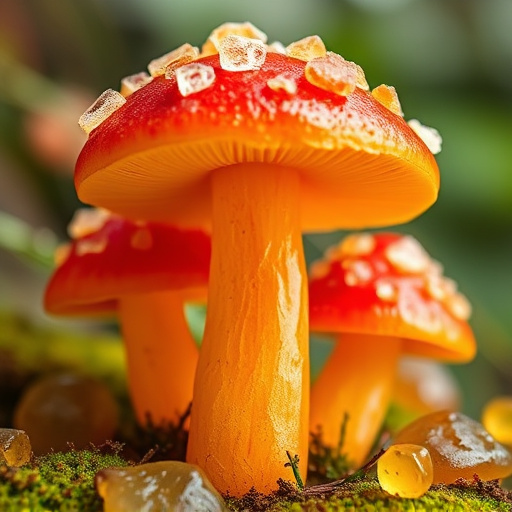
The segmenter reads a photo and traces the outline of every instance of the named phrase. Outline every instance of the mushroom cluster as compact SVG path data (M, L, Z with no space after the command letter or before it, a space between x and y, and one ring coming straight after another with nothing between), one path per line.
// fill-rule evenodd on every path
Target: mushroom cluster
M308 282L301 237L304 232L387 226L407 222L434 204L439 188L439 171L433 154L441 148L438 132L404 118L395 89L382 84L371 91L361 67L326 49L319 36L308 37L284 47L281 43L267 44L267 36L249 23L228 23L213 31L201 50L187 43L149 64L148 70L123 79L120 93L108 89L79 120L88 137L76 165L75 186L82 202L104 208L146 230L149 223L178 225L183 229L205 229L211 233L207 319L195 377L187 459L202 468L219 491L239 496L253 488L263 493L274 490L278 479L289 479L286 452L299 456L299 472L306 474L309 430L309 329ZM138 284L126 285L130 302L122 321L137 323L157 307L153 304L143 306L152 291L144 287L144 297L135 296ZM147 270L133 270L138 277L153 272L150 257L161 263L168 257L155 254L156 246L147 256ZM158 291L158 308L173 310L175 303L162 297ZM172 401L157 407L159 414L173 413ZM74 269L81 259L74 251L67 261ZM151 402L154 391L145 389L140 400ZM166 347L159 364L167 364L172 355ZM155 328L151 332L156 339L168 335ZM82 308L82 300L61 307ZM115 296L102 294L99 301L113 301ZM115 295L116 304L124 304L126 296ZM450 353L459 354L459 344L455 342ZM435 341L431 352L443 351ZM95 309L89 295L86 307Z

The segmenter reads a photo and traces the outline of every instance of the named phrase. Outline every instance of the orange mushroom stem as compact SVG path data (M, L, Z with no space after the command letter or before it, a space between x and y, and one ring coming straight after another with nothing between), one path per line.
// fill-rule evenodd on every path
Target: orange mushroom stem
M177 421L192 401L193 382L198 358L198 348L191 334L184 315L184 306L187 301L205 301L210 259L210 238L205 232L197 230L182 230L169 225L128 220L104 210L84 209L78 211L69 228L73 240L56 252L57 267L48 284L45 295L45 308L50 314L70 316L94 316L117 315L124 339L130 395L138 421L144 425L150 417L154 423Z
M324 444L337 447L344 416L349 414L342 450L355 465L360 465L368 453L382 424L392 394L398 359L401 354L412 354L446 361L463 362L473 358L475 351L475 340L467 322L471 309L465 297L456 291L456 284L443 276L441 266L431 258L414 238L393 233L361 234L348 236L341 244L328 250L325 258L312 266L309 290L311 331L335 333L337 345L312 389L311 396L311 430L321 428Z
M291 170L256 164L245 164L218 170L212 176L213 202L213 219L211 277L209 288L209 306L195 388L190 432L205 432L209 435L190 436L187 459L191 462L199 464L214 478L217 488L241 495L254 486L261 491L270 492L279 478L290 478L289 470L285 467L287 450L300 456L300 470L305 476L307 466L309 370L308 343L307 282L300 230L299 182L297 173Z

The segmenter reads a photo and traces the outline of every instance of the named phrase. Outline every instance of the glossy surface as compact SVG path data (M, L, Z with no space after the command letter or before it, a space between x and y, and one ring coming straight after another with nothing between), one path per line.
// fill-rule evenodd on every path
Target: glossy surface
M395 444L410 443L424 446L430 453L434 468L434 483L452 483L459 478L465 478L471 480L476 473L481 480L487 481L495 479L504 478L512 473L512 456L508 450L500 444L485 430L481 424L461 413L441 411L424 416L413 422L398 433L393 442Z
M306 475L308 450L309 382L309 362L306 276L299 225L298 180L294 172L237 167L231 167L218 171L213 179L215 228L212 234L212 256L206 325L196 376L187 459L203 468L217 490L239 496L247 492L253 485L258 491L267 493L277 488L277 478L292 479L291 469L283 465L287 462L286 450L300 458L300 473Z
M32 450L30 440L27 435L23 430L0 428L0 464L3 462L9 466L14 467L18 467L22 466L30 461L32 453Z
M103 512L223 512L227 511L222 498L207 479L201 469L196 466L176 461L162 461L124 468L112 468L101 470L97 475L95 480L97 491L104 501Z
M212 207L209 182L211 172L218 168L241 163L266 163L296 170L304 184L300 192L303 209L300 220L302 229L328 229L390 225L407 221L426 210L436 199L439 185L438 167L430 151L404 120L373 98L370 92L357 87L346 97L309 83L305 75L306 62L270 51L259 71L227 71L221 68L218 55L200 58L195 62L211 67L216 79L204 90L185 96L180 91L175 77L158 77L129 96L126 103L92 132L78 159L75 176L78 195L83 202L102 206L128 217L182 223L192 226L210 225ZM267 82L285 73L296 85L294 94L268 87Z
M403 353L425 356L448 361L469 361L474 357L476 345L473 333L468 321L471 309L467 299L456 290L456 284L444 276L440 264L431 258L419 243L411 236L383 232L374 235L363 233L349 236L326 252L326 258L312 265L310 273L310 312L312 329L318 332L351 332L402 338Z
M337 336L336 345L320 375L312 387L310 423L312 432L322 431L322 442L329 446L338 446L344 415L348 414L342 452L347 455L354 467L359 467L364 463L375 440L383 421L393 388L394 375L401 348L399 339L375 337L348 333ZM382 350L384 344L386 349Z
M392 495L398 496L402 498L418 498L428 491L433 481L433 467L431 458L427 449L421 446L410 444L391 445L387 450L379 459L377 463L377 476L382 489Z
M91 443L100 444L113 437L118 423L118 408L108 388L102 383L92 378L68 373L63 373L45 377L33 383L24 393L15 411L14 424L16 428L24 430L30 439L34 453L38 455L47 453L52 449L56 451L65 451L69 449L68 442L78 449L89 447Z
M487 431L499 442L505 444L510 447L512 447L512 396L502 396L500 397L496 397L486 404L482 414L482 422Z

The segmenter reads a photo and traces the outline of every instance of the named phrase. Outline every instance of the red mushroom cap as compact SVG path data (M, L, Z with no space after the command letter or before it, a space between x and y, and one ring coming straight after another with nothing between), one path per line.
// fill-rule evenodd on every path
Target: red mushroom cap
M93 210L85 210L96 215L99 224L79 235L65 250L64 261L58 265L47 286L44 301L45 311L58 315L79 315L111 313L116 310L118 297L167 290L186 290L186 297L193 299L205 296L208 280L210 253L210 237L202 230L184 230L163 223L130 221L108 212Z
M104 207L128 217L200 225L209 225L211 205L209 174L215 169L241 163L261 163L298 170L302 182L301 195L303 229L326 230L343 227L381 226L405 222L427 209L436 199L439 186L439 172L432 153L401 116L388 109L368 91L354 85L352 92L345 94L317 86L308 80L305 70L310 64L296 58L269 52L259 70L233 71L223 69L218 54L200 58L186 66L204 66L197 70L208 70L209 86L197 92L181 92L176 76L180 69L158 76L120 102L121 106L92 130L76 164L75 182L79 197L84 202Z
M327 259L312 265L310 284L310 324L312 330L322 332L345 332L402 337L403 353L429 356L448 361L467 361L473 358L475 353L475 342L472 330L467 321L470 315L470 306L464 296L457 292L455 283L443 276L439 263L433 261L413 237L390 233L358 234L348 237L337 247L328 252Z

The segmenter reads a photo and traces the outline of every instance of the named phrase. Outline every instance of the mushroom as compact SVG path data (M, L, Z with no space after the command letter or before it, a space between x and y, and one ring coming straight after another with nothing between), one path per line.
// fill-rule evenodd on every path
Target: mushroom
M330 52L299 53L301 58L284 55L265 45L265 35L220 27L216 37L210 36L208 52L213 54L182 63L175 53L164 73L126 97L103 120L104 99L91 109L103 118L91 132L76 165L75 185L83 202L105 207L129 217L212 226L212 253L206 325L195 383L187 460L202 466L218 490L240 496L253 487L264 493L276 488L278 478L289 478L286 451L299 456L299 470L304 474L307 466L309 399L307 280L301 237L302 231L403 223L424 211L436 200L439 183L438 167L430 150L404 120L373 97L359 67Z
M343 451L351 462L358 466L368 454L385 415L393 388L398 359L402 353L453 362L467 362L475 355L475 340L468 322L471 310L467 299L456 291L456 284L443 276L440 264L430 258L421 245L411 236L392 233L359 233L348 236L337 246L330 248L326 253L326 258L312 264L309 288L311 331L335 333L337 344L311 390L311 429L320 427L323 441L327 446L337 446L340 438L341 427L347 414L343 444Z
M44 300L45 310L51 314L73 316L116 314L119 319L126 351L130 393L138 421L143 425L149 418L156 423L175 420L186 411L192 399L193 382L198 356L198 350L184 317L184 305L186 301L205 301L210 259L210 238L205 232L198 230L182 230L167 224L127 220L104 210L84 209L78 211L69 227L72 242L57 252L57 266L47 286Z

